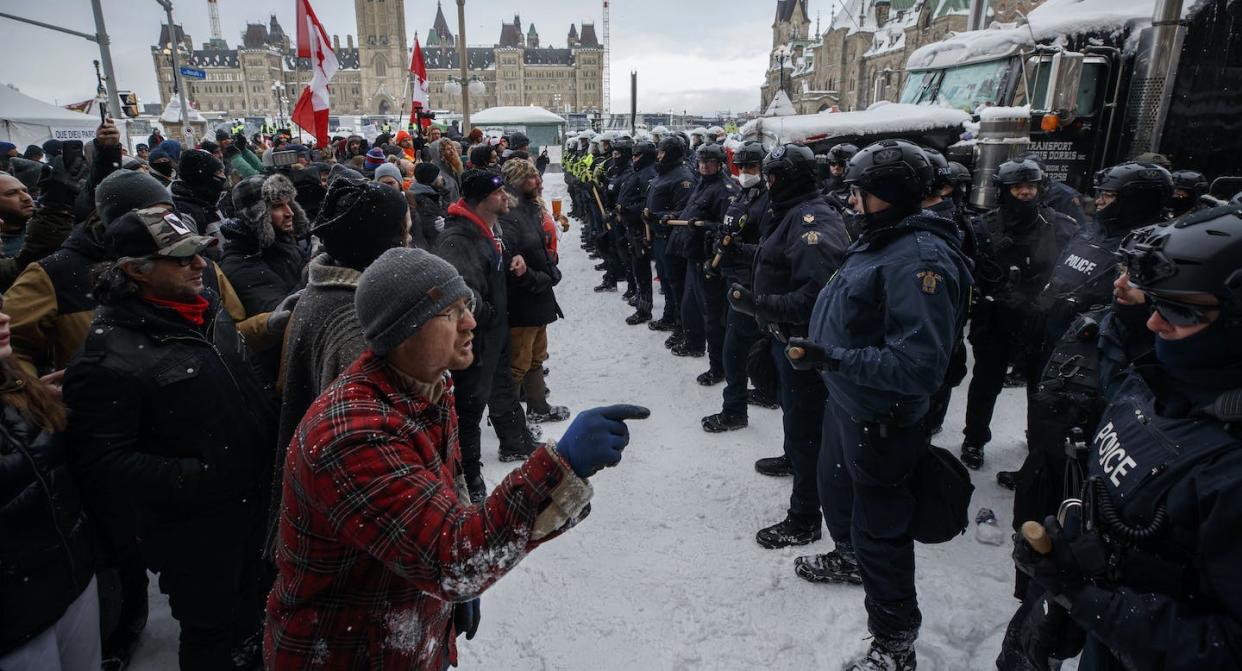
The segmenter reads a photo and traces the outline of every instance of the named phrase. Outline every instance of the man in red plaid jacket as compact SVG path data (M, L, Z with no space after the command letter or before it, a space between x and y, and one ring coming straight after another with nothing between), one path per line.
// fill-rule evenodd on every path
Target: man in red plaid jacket
M470 506L462 478L452 383L447 370L464 368L471 362L472 293L450 264L421 250L397 247L386 252L362 274L356 296L357 311L369 349L319 397L304 416L287 453L276 559L279 574L268 600L265 649L267 669L444 669L456 662L456 635L472 637L479 622L478 596L539 545L585 518L592 489L584 478L619 461L629 435L624 419L645 417L649 411L637 406L614 406L581 412L559 443L541 448L500 483L481 506Z

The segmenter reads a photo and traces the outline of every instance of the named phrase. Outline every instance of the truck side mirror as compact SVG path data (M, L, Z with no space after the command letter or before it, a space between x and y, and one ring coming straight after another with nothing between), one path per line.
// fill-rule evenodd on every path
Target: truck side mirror
M1051 59L1044 58L1034 59L1028 63L1028 77L1037 89L1032 97L1033 107L1032 111L1045 112L1058 117L1062 124L1074 118L1077 112L1078 93L1082 77L1084 55L1080 53L1057 51L1051 55ZM1038 90L1041 85L1047 86L1042 91Z

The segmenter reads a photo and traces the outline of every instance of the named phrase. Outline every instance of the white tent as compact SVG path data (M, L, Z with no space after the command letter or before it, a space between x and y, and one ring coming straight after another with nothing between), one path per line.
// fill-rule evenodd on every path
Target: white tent
M529 106L504 106L485 109L471 115L471 125L478 126L535 125L548 125L565 124L565 119L541 107Z
M21 148L30 144L40 144L48 139L89 141L94 138L95 129L99 124L98 118L53 105L23 94L10 85L0 86L0 138L12 142Z
M791 116L797 114L787 94L782 90L778 90L776 94L773 98L763 116L767 117L778 116Z

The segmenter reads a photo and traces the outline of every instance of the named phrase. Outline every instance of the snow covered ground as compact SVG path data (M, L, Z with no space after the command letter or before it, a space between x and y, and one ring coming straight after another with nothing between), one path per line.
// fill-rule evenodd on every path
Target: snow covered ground
M754 459L781 453L780 411L751 408L749 428L726 434L704 434L698 418L720 410L720 387L702 388L693 379L706 368L706 360L673 358L661 345L664 335L622 322L633 311L615 294L593 294L599 275L580 247L576 222L561 244L563 280L556 293L567 318L550 327L549 383L552 401L578 409L619 402L643 403L653 409L650 419L631 423L632 440L621 465L594 476L593 513L582 525L535 551L482 597L482 624L474 641L459 639L462 668L531 670L836 669L867 647L862 587L810 585L793 574L794 556L827 551L832 541L784 550L763 550L754 541L755 531L784 517L790 480L762 477L753 470ZM1014 609L1010 548L980 544L970 532L945 545L916 546L919 595L925 621L917 647L920 669L991 669L1005 626ZM976 488L972 508L991 507L1008 529L1013 497L994 483L997 469L1016 469L1024 454L1024 400L1019 390L1007 388L998 403L985 468L973 475ZM177 626L152 581L150 622L134 658L134 671L176 669ZM958 389L938 444L958 450L965 400L965 385ZM495 433L484 430L484 475L490 485L500 481L512 466L498 462ZM564 195L561 174L548 174L546 196ZM545 426L548 436L559 436L566 424Z

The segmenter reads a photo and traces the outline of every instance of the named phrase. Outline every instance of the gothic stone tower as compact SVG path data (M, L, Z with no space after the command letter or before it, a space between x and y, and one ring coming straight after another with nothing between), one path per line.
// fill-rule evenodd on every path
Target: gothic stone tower
M404 19L404 0L355 0L356 20L359 48L359 65L361 70L362 100L362 112L369 114L401 114L409 59L409 46L406 41L406 33Z

